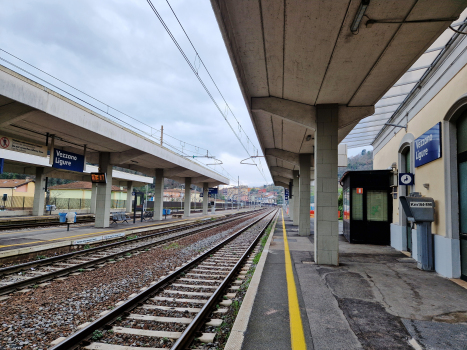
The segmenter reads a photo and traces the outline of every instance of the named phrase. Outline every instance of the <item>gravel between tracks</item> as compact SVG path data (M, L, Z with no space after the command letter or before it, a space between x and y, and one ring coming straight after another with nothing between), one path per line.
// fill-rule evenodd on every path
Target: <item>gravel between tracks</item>
M24 293L20 292L13 294L11 298L0 302L2 311L0 317L0 349L46 349L50 347L50 342L59 337L66 336L77 330L77 325L97 319L101 312L113 308L116 303L127 299L130 294L138 292L143 287L156 280L228 236L236 230L255 220L251 218L247 220L243 218L221 227L217 227L176 241L150 250L115 263L110 263L101 268L72 277L60 282L56 281L44 287L36 288Z

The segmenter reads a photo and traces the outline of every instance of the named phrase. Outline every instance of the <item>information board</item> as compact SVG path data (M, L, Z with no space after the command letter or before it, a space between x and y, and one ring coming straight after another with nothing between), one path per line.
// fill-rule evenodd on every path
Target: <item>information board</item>
M441 121L434 126L414 141L415 155L415 167L418 167L428 163L441 157L442 156L441 141Z
M94 183L107 183L106 176L106 174L104 173L91 173L91 182Z
M43 157L47 157L47 147L26 141L21 140L15 137L12 137L0 135L0 149L3 149L17 152L30 154Z
M209 188L208 191L208 197L212 197L213 195L217 195L218 193L218 188ZM200 194L200 197L203 197L204 193L204 192L203 190Z
M65 151L57 149L54 149L53 156L53 162L52 167L72 171L79 172L83 172L84 166L84 156L70 152Z

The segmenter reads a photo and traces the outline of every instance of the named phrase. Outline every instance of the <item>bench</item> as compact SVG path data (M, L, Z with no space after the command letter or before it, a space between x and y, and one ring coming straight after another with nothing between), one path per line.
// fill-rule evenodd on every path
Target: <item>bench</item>
M127 219L131 219L130 217L125 214L127 213L112 213L112 220L111 224L115 223L116 224L118 225L118 221L121 221L121 223L125 222L128 223Z
M182 218L183 216L183 214L172 214L172 218Z
M142 221L151 220L153 220L153 212L149 211L145 211L143 214Z

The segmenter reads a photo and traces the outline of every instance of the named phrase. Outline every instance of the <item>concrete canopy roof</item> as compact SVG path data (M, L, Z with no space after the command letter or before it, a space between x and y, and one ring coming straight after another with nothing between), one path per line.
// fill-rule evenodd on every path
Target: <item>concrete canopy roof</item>
M467 0L411 0L401 1L371 0L357 33L352 33L350 27L361 4L360 0L306 0L291 1L275 0L261 1L211 0L212 5L257 135L269 168L299 169L297 164L272 155L268 150L275 149L297 154L302 153L313 153L316 105L325 104L339 104L338 137L340 143L360 120L374 113L374 105L399 79L464 9L467 5ZM400 23L374 23L370 26L365 25L369 19L380 21L391 21ZM274 183L283 183L279 177ZM306 141L308 134L312 140Z
M0 65L0 123L1 133L7 136L13 136L45 146L46 134L56 135L54 147L79 154L84 154L84 144L87 148L86 155L86 161L97 165L99 157L99 152L110 152L112 165L137 171L152 177L156 174L154 169L159 168L164 169L164 177L170 178L183 183L185 177L192 177L191 183L197 185L207 182L211 186L222 184L229 184L229 180L225 177L188 159L181 156L153 141L130 130L23 76Z

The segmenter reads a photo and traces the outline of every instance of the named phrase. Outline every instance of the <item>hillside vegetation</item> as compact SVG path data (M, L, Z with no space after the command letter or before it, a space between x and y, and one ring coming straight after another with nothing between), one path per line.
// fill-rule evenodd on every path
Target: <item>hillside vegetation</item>
M348 165L346 168L340 167L338 169L338 178L340 179L346 171L367 170L373 170L373 152L371 151L362 150L361 154L348 158Z

